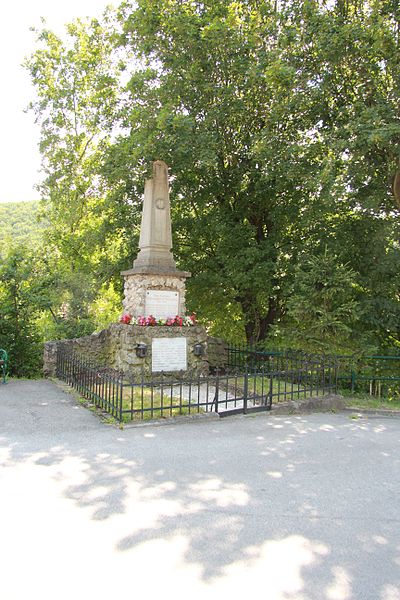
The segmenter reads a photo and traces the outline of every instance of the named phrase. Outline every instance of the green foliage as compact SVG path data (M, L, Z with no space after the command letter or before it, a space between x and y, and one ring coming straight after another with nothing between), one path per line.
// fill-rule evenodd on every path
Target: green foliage
M20 202L0 203L0 256L3 256L6 251L7 246L11 244L26 244L32 246L40 241L41 237L46 226L44 221L39 222L39 201L33 201L29 202Z
M125 111L126 122L131 126L130 137L119 140L124 147L129 142L130 151L127 155L143 163L162 156L170 165L175 177L173 184L177 246L182 265L207 281L208 289L215 288L212 297L223 297L237 305L233 313L242 314L248 340L263 339L282 308L281 282L283 275L280 263L285 259L281 249L290 244L303 207L315 205L316 170L320 167L320 140L309 135L315 121L312 109L316 92L307 85L308 73L299 69L299 52L304 56L307 48L295 37L282 44L279 33L282 16L273 11L260 11L257 3L220 2L201 6L176 2L140 2L137 11L125 4L125 43L135 47L143 59L143 67L135 70L128 88L131 97ZM211 313L215 306L209 303L207 312Z
M355 269L354 284L359 286L364 308L375 302L379 291L370 281L378 281L377 262L368 260L372 249L367 237L371 228L379 240L379 259L384 256L399 237L393 217L396 203L389 184L390 172L395 173L394 155L398 153L395 84L398 58L394 43L388 57L381 47L395 41L392 19L398 17L374 2L370 11L363 2L336 3L329 9L311 1L285 4L223 1L204 4L143 0L136 7L126 2L120 11L124 28L122 42L141 56L142 63L136 65L127 89L130 95L123 114L123 123L131 128L129 136L121 136L113 150L143 166L159 156L169 163L174 174L173 186L175 238L181 264L195 275L189 295L196 303L193 308L204 314L215 314L213 330L224 330L239 315L248 341L262 340L271 335L273 325L286 319L290 291L294 285L299 257L305 252L318 256L324 248ZM381 340L388 335L397 340L398 284L391 285L390 310L381 308L382 318L372 332L366 309L364 319L350 325L356 330L360 326L360 342L367 330ZM335 312L329 318L333 323L346 316ZM234 327L228 333L239 340L242 334ZM198 280L210 293L200 293ZM357 245L358 254L353 256L352 243Z
M323 256L302 256L296 268L293 288L287 303L287 310L283 327L279 333L282 340L291 347L306 350L329 353L351 352L357 349L353 339L353 332L360 315L360 307L357 298L355 280L356 274L349 266L339 263L337 257L326 252Z
M109 190L101 174L103 156L112 138L119 93L117 78L121 56L113 46L114 22L110 13L101 25L98 20L77 21L67 26L66 37L62 39L47 29L37 31L38 49L25 63L38 93L30 106L41 126L41 146L43 169L45 177L40 188L43 197L42 212L50 222L45 237L47 251L47 271L53 282L49 290L47 311L40 316L38 323L45 339L83 336L115 319L116 307L120 305L121 283L119 272L127 266L125 261L130 239L136 235L128 206L107 196ZM100 290L106 290L106 307Z
M86 23L79 20L68 26L66 39L62 40L46 29L38 33L38 43L42 46L27 60L26 65L37 91L37 96L30 106L42 128L41 148L45 178L41 187L42 196L46 201L44 208L51 224L49 241L54 243L64 258L80 267L80 262L87 263L90 259L89 255L103 242L109 231L109 214L104 202L105 188L99 173L102 154L109 145L117 97L115 72L117 68L113 63L113 54L109 37L96 19Z
M154 159L163 159L170 165L174 252L180 267L193 273L188 283L188 308L209 324L210 331L232 341L273 342L316 350L399 347L400 343L399 217L400 191L398 100L400 93L399 14L394 3L379 0L338 0L329 3L308 1L278 3L273 0L217 0L211 3L182 2L178 0L143 0L123 3L116 12L108 11L102 20L75 21L62 39L46 29L38 33L38 49L26 63L38 95L31 105L42 128L44 213L49 221L42 279L48 302L36 319L43 336L74 336L101 327L117 317L122 289L119 272L130 265L136 253L144 179Z
M35 319L43 304L43 290L38 275L32 253L28 251L24 251L20 248L10 248L6 254L0 266L0 346L6 350L9 356L9 371L12 376L38 376L41 363L42 348L40 342L40 336L35 324Z
M109 284L103 284L97 296L90 305L89 312L96 326L96 330L100 330L105 328L111 323L118 321L121 314L121 301L120 294L115 289L113 283Z

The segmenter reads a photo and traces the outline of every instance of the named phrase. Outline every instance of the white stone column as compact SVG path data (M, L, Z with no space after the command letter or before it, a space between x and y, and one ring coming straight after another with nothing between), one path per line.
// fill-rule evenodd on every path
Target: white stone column
M135 269L157 269L161 271L166 271L177 269L172 254L172 236L168 176L168 166L162 161L154 161L153 166L153 177L145 182L145 188L139 245L140 251L133 265Z

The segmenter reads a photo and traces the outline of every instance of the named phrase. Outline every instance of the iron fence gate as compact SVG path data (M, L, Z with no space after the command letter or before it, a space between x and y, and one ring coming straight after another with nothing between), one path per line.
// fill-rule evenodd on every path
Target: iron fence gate
M230 370L221 371L205 376L191 377L184 373L162 374L150 378L143 375L135 378L114 369L96 365L69 350L59 350L57 357L57 377L70 385L97 407L122 422L214 412L224 416L270 410L273 404L293 400L299 400L331 393L336 391L336 372L334 363L320 358L303 356L303 360L288 362L284 365L268 364L260 368L238 368L234 371Z

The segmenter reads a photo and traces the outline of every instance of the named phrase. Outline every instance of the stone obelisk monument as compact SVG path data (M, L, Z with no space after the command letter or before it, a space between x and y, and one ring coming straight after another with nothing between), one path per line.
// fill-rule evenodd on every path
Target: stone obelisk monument
M154 161L153 166L153 177L145 182L145 188L139 244L140 249L132 269L123 272L125 297L123 303L124 311L135 317L152 315L158 320L185 314L185 279L190 277L190 273L177 270L172 251L172 237L169 194L168 167L163 161Z

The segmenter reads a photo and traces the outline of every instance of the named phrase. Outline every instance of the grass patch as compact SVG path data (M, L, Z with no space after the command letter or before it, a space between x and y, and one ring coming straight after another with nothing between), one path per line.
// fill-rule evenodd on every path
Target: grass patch
M194 403L189 403L189 400L181 397L179 389L175 390L169 387L161 392L160 388L142 387L126 387L123 392L122 409L130 412L122 415L122 422L128 422L135 420L147 420L169 418L179 416L198 414L205 412L203 408Z
M328 391L323 391L321 386L317 387L315 381L311 386L311 380L299 384L291 381L276 378L272 378L272 387L271 381L268 377L255 375L248 378L248 394L250 401L252 396L258 396L262 397L267 395L272 391L272 399L273 403L280 402L287 402L293 400L302 400L316 395L321 396L328 394ZM235 378L229 378L228 389L232 387L232 391L237 386L239 394L243 392L245 383L244 377L239 377Z
M372 410L377 410L381 409L390 410L395 410L400 411L400 396L390 398L388 397L379 397L362 393L355 393L351 394L348 390L340 390L341 394L344 398L346 405L351 408L360 408Z

